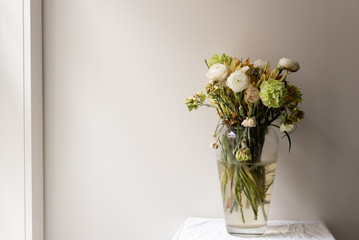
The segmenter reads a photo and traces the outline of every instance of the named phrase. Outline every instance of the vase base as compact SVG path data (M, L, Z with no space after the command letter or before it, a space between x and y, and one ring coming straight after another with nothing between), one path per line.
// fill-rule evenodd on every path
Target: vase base
M245 237L246 238L257 237L264 234L266 230L266 226L253 228L241 228L229 226L227 224L226 229L227 227L227 232L232 235L235 236Z

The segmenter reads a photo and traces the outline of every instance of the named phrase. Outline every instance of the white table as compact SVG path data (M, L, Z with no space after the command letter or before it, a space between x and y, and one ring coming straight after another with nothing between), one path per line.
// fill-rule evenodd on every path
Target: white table
M267 239L271 240L278 239L292 239L319 240L333 240L334 238L323 222L319 221L269 221L268 224L266 233L260 237L250 238L251 240L260 239ZM232 240L249 239L229 235L226 230L224 219L220 218L188 218L173 237L172 240Z

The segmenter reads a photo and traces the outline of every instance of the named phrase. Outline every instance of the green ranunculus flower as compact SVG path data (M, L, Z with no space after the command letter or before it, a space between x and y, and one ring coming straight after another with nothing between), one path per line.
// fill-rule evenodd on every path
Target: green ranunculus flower
M225 54L220 55L216 54L214 54L211 58L207 59L207 61L208 67L212 67L211 66L217 63L222 63L227 62L229 65L232 59L233 58Z
M260 98L265 106L274 108L278 108L284 104L284 98L287 96L288 92L283 82L279 82L278 80L272 79L267 80L269 81L264 81L260 86Z

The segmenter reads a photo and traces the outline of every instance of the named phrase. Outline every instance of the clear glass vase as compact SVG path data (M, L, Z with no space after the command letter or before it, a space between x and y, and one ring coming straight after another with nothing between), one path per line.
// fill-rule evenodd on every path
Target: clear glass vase
M276 168L276 164L278 155L279 139L275 129L272 127L235 127L223 126L218 133L218 142L217 157L218 167L222 196L226 225L228 233L235 235L247 236L252 235L260 235L265 232L267 223L270 202ZM238 155L238 151L247 149L246 155L251 157L244 158Z

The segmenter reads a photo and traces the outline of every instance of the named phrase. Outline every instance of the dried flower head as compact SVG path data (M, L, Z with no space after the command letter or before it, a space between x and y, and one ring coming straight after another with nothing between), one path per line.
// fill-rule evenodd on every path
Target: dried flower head
M295 108L298 104L302 102L302 98L301 95L302 95L299 89L295 86L291 84L287 84L288 95L285 97L284 101L288 104L288 108L291 109Z
M301 110L298 107L294 108L291 112L291 113L288 117L288 122L292 124L295 124L299 122L303 119L304 119L304 111Z
M245 97L247 102L253 103L257 102L260 98L259 94L259 90L255 87L251 85L246 89L246 93Z
M257 123L255 118L249 118L247 117L241 124L242 126L247 127L256 127Z
M244 149L239 149L236 154L236 157L237 161L250 161L252 160L252 156L251 152L249 148L242 148Z
M214 97L219 95L220 93L220 89L218 80L215 80L210 83L207 83L206 87L206 91L209 96L213 98Z
M209 148L218 149L218 144L215 142L214 142L210 144L209 147Z

